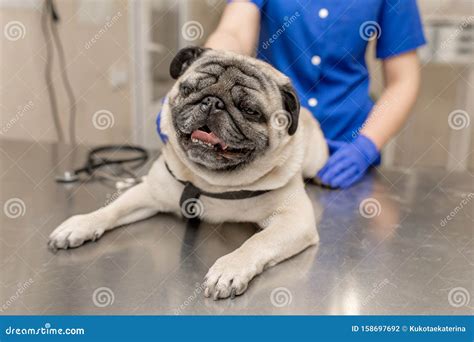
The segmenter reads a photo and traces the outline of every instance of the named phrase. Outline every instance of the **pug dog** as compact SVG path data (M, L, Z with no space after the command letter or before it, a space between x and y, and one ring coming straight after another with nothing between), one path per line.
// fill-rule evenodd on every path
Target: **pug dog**
M49 247L54 250L77 247L89 240L95 241L109 230L141 220L161 212L173 213L188 218L198 218L213 223L232 222L253 222L261 229L233 252L219 258L209 270L204 280L205 296L215 299L232 297L243 294L251 280L265 269L299 253L308 247L317 244L319 239L312 202L305 191L304 179L313 178L328 158L328 149L319 125L307 109L302 108L288 77L261 60L228 52L196 47L188 47L179 51L171 63L170 74L177 81L169 92L162 109L160 127L169 139L163 148L161 156L155 161L143 182L131 188L112 203L91 213L70 217L50 234Z

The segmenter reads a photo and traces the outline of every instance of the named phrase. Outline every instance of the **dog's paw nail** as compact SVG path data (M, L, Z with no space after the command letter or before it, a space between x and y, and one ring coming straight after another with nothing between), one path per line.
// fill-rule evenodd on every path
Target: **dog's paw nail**
M204 292L204 296L207 298L211 297L210 296L210 292L209 287L206 287L205 291Z
M213 300L217 301L219 298L220 290L216 290L213 297Z
M98 240L101 236L101 233L100 232L96 232L93 234L92 241L96 242L94 241Z
M236 288L232 288L231 291L230 298L233 299L236 297Z
M49 241L48 244L48 248L51 252L55 254L57 252L57 248L54 241Z

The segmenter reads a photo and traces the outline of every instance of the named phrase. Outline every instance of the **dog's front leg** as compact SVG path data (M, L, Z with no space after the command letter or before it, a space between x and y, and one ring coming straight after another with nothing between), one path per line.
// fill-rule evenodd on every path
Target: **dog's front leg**
M52 232L49 238L48 246L53 250L62 249L81 246L85 241L98 239L107 230L152 216L162 209L160 203L151 196L149 187L145 182L135 186L127 191L113 202L106 206L87 214L73 216L64 222Z
M205 296L214 298L214 299L231 297L242 294L247 288L250 280L265 269L302 251L308 247L317 243L319 238L316 228L313 207L302 185L297 194L290 203L271 214L271 219L267 227L247 240L243 245L233 252L218 259L210 269L205 279Z

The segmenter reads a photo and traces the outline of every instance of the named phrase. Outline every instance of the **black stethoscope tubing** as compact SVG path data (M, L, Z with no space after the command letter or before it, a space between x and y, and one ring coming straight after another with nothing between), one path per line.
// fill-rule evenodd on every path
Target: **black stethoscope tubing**
M137 146L127 145L106 145L91 149L88 153L85 165L71 171L67 171L62 175L56 177L56 181L62 183L69 183L79 181L79 174L86 173L90 176L92 176L96 170L104 166L111 165L121 165L130 163L139 162L135 167L145 164L148 159L148 152L143 148ZM134 152L138 153L138 156L127 158L120 158L116 159L99 156L101 153L124 152ZM137 178L130 169L123 166L123 171L130 175L136 182ZM104 172L103 174L104 178L106 175Z
M144 164L148 159L148 152L143 148L137 146L125 145L106 145L99 147L95 148L89 151L87 161L84 167L74 170L74 174L77 175L82 172L86 172L90 175L97 169L104 166L109 165L113 165L129 163L140 161ZM101 157L96 157L97 154L111 151L116 152L123 151L138 152L142 155L136 157L128 158L113 159ZM99 163L96 159L100 159Z

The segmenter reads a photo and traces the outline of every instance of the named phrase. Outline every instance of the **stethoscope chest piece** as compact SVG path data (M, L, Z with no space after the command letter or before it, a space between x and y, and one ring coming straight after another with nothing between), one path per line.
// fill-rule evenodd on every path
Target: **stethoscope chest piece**
M79 176L74 172L69 171L65 171L63 174L59 175L56 176L55 179L57 182L64 183L70 183L75 182L79 180Z

